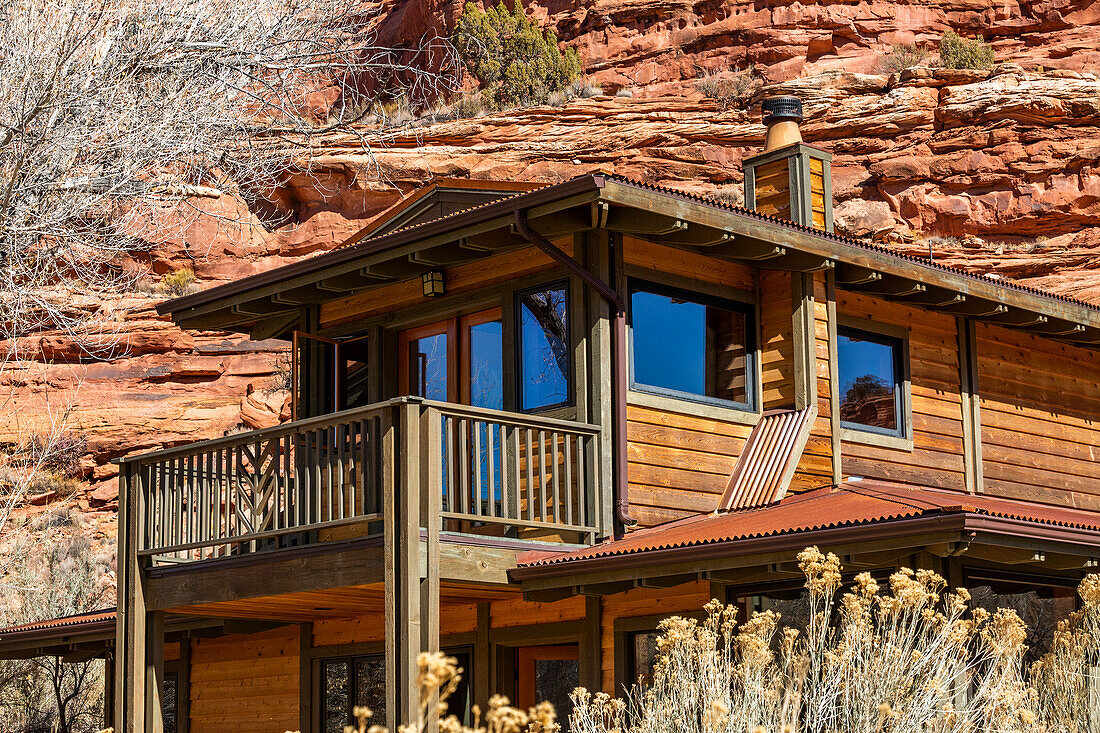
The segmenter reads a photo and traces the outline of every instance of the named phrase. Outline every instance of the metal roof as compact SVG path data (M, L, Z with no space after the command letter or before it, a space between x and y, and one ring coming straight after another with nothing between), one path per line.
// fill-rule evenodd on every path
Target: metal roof
M75 633L90 633L103 629L113 629L116 619L116 608L107 608L59 618L28 623L0 629L0 642L11 641L15 637L24 637L39 636L38 632L50 632L48 636L56 636L57 630L70 630Z
M860 251L918 265L930 274L943 273L981 284L992 292L1015 292L1080 309L1079 315L1092 325L1097 324L1100 306L1089 302L1049 292L1000 277L992 278L926 258L904 253L870 242L849 238L721 202L700 195L613 175L597 172L576 177L565 182L510 196L350 244L308 259L159 304L158 313L186 316L184 312L215 303L220 300L282 283L297 284L310 277L346 268L360 258L402 248L421 239L444 236L449 232L471 225L505 217L512 212L588 193L606 199L609 187L617 186L638 191L649 191L674 200L691 202L825 241L842 244L853 249L853 258Z
M520 557L517 577L537 577L536 568L570 565L587 561L668 550L699 547L743 540L766 538L812 531L881 523L899 519L951 514L980 515L1100 533L1100 513L955 491L913 487L868 480L850 480L838 485L828 486L791 496L769 506L698 515L633 532L618 540L612 540L588 548L546 557Z

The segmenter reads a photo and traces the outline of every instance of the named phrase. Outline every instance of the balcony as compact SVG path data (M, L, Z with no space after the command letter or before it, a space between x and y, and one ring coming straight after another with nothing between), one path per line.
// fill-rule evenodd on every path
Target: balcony
M407 516L437 517L435 527L421 520L419 529L545 542L592 543L602 532L598 477L600 428L595 425L410 398L400 399L142 455L122 461L137 555L156 565L209 561L342 540L383 535L388 521L399 523Z

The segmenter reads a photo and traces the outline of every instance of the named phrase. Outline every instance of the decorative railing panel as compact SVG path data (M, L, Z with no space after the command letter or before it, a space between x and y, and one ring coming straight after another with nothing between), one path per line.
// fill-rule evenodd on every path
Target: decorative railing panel
M592 541L599 532L596 483L599 430L598 426L449 404L402 399L153 453L124 461L132 510L139 514L138 553L163 563L208 560L382 532L386 491L435 492L441 529L543 540ZM412 469L418 462L394 461L414 444L421 452L423 470ZM401 434L401 425L419 425L415 436ZM400 410L413 410L417 419L401 419Z

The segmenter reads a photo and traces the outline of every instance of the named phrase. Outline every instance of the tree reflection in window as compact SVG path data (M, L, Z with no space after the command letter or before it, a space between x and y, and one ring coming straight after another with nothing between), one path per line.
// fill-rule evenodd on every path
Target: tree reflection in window
M568 289L565 283L519 294L518 298L519 344L519 370L520 408L525 411L552 408L569 404L570 368L568 313Z
M838 370L841 396L840 417L847 426L890 434L900 435L901 387L902 340L851 329L843 328L838 331Z

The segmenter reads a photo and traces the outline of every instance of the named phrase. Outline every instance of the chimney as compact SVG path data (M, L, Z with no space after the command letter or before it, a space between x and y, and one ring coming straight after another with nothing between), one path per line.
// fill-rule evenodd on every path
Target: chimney
M803 143L799 126L803 118L802 105L799 98L792 96L779 96L764 99L761 104L766 133L763 152L744 160L745 206L758 212L831 232L833 227L831 180L831 154Z

